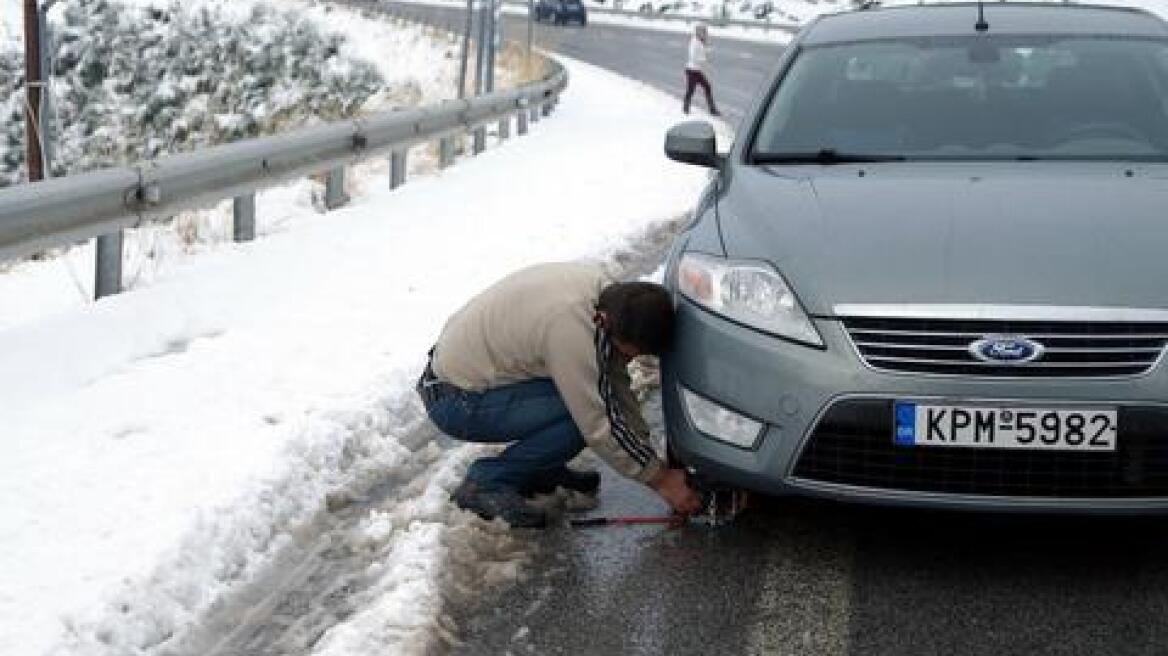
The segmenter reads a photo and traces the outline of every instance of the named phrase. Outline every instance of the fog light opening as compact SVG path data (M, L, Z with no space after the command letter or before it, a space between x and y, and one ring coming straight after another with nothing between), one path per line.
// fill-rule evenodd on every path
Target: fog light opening
M750 449L754 447L763 429L763 423L743 415L695 393L681 386L682 398L690 423L700 432L714 439L742 448Z

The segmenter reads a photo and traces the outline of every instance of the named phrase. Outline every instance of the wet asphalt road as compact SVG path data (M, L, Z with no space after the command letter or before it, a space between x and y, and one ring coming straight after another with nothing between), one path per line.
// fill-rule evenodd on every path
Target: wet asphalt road
M541 552L526 583L479 600L458 612L464 642L456 654L595 654L986 655L1168 654L1168 526L1156 518L1081 518L929 512L851 506L808 500L755 498L752 507L727 526L560 528L530 534ZM665 507L645 490L606 471L600 506L592 515L661 514ZM660 422L655 404L650 404L648 415Z
M641 29L593 22L586 27L550 25L536 22L534 41L537 46L608 69L647 84L679 98L684 94L684 67L687 55L688 36L684 33ZM783 46L775 43L762 43L714 37L709 74L716 104L731 126L736 126L773 70ZM406 17L446 27L461 34L465 13L452 8L387 3L381 6ZM503 38L523 43L526 39L527 22L525 16L504 15ZM706 111L705 100L700 90L695 93L693 111L695 118L700 118Z

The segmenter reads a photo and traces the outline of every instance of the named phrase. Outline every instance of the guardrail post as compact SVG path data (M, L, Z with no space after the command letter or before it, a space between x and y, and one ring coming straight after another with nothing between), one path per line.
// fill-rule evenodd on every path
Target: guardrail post
M107 296L122 292L122 261L124 237L124 231L119 231L97 237L96 243L95 300Z
M454 137L448 136L440 139L439 144L439 163L440 167L445 168L453 164L454 160L454 146L453 141Z
M325 201L325 207L329 210L335 209L344 205L348 200L344 193L344 167L339 167L329 171L326 178Z
M391 153L390 162L390 188L395 189L401 186L405 183L407 163L407 150L396 150Z
M521 136L528 134L528 110L522 109L517 114L517 134Z
M255 194L251 193L242 196L238 196L233 199L233 238L235 242L251 241L255 239Z
M508 115L500 119L498 126L498 135L500 140L508 139L510 136L510 116Z
M473 154L477 155L481 153L485 150L486 140L486 128L483 126L479 126L473 130Z

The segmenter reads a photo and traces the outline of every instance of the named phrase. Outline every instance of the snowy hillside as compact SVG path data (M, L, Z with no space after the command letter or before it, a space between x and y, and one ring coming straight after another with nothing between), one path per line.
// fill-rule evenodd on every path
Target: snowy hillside
M52 82L55 110L52 115L60 129L53 169L57 175L268 133L302 122L354 115L370 102L378 108L418 104L428 84L401 73L388 80L384 68L400 70L411 63L429 72L450 53L435 43L424 61L408 61L417 49L399 36L381 47L396 45L406 61L382 60L380 67L363 55L372 44L354 44L338 30L352 12L333 12L320 4L291 1L274 4L212 1L190 3L132 0L127 6L110 0L71 0L54 10L55 57ZM0 186L15 183L23 173L24 145L23 104L23 56L11 38L0 52ZM5 31L12 33L14 0L6 0ZM420 30L414 30L413 40L421 40Z

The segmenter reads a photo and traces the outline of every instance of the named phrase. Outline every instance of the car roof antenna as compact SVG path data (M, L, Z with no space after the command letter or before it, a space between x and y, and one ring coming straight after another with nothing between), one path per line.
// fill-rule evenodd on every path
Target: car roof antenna
M975 30L979 32L986 32L989 28L989 23L985 20L984 9L984 5L983 0L978 0L978 19L975 25Z

